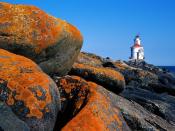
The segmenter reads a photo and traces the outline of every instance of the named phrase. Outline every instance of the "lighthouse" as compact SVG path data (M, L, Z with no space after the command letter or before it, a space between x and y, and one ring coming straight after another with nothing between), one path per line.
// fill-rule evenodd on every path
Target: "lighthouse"
M130 59L133 60L144 60L145 56L144 58L144 49L142 45L141 44L141 40L139 35L137 35L134 40L134 44L131 48L131 55Z

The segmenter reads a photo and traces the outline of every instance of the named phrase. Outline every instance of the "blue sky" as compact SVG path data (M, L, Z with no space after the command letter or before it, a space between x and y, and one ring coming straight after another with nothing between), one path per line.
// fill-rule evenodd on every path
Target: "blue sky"
M13 3L28 4L34 5L40 8L46 12L54 16L65 20L76 26L82 33L84 37L84 43L82 51L92 52L105 57L109 57L115 59L128 60L130 53L130 47L133 43L134 36L139 33L142 39L142 44L145 49L145 53L146 61L153 64L158 65L175 65L175 0L3 0L1 1Z

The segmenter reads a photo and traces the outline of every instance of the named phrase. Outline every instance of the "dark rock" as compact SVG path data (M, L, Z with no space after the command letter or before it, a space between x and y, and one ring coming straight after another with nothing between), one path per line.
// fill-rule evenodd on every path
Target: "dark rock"
M10 107L5 104L5 103L0 101L0 131L17 131L15 130L22 131L30 131L30 129L25 122L19 119L12 111Z
M175 126L175 97L171 96L167 94L157 94L153 92L151 92L147 90L142 89L133 87L127 87L121 94L121 95L129 100L135 101L136 102L143 106L144 108L157 115L161 117L167 121L171 124Z
M171 74L162 72L159 68L149 64L146 64L146 62L138 62L139 64L142 63L141 65L132 65L134 63L129 63L133 66L130 66L126 64L127 62L116 61L114 64L114 62L107 66L115 70L120 72L124 75L126 83L126 85L140 88L148 90L153 92L160 93L167 93L171 95L175 95L175 79Z
M155 91L155 92L160 93L167 93L171 95L175 96L175 85L171 85L171 84L166 85L159 83L151 83L150 82L149 87Z
M175 129L175 127L167 122L167 121L162 118L158 116L153 114L142 107L142 106L131 100L128 100L120 96L110 93L111 97L112 95L111 99L115 104L121 111L124 118L131 129L135 131L141 130L144 131L155 131L159 130L166 131L174 131Z
M158 73L164 71L162 69L151 64L149 64L145 61L142 60L138 61L140 60L136 61L129 61L127 62L125 61L126 64L132 67L133 67L145 70L145 71L149 71L153 73L158 74Z

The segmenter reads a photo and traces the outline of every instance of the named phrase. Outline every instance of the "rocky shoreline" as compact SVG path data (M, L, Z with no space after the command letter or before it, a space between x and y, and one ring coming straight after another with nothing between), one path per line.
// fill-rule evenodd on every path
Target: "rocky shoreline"
M112 87L116 89L111 89L111 86L107 85L101 85L109 91L114 93L111 99L116 105L120 110L124 119L132 131L133 130L166 130L170 131L175 129L175 124L174 120L175 108L175 79L170 72L166 72L160 68L153 65L148 64L144 61L139 61L135 62L131 61L126 62L124 61L114 61L108 58L103 58L94 54L86 53L81 53L78 58L76 63L83 64L85 68L88 65L95 68L102 68L105 70L113 70L120 73L124 76L125 82L126 83L122 91L118 92L116 87ZM83 71L75 74L89 81L85 76L81 76ZM94 76L92 82L99 83ZM71 70L70 75L75 75ZM73 71L76 65L75 63L72 69ZM95 77L99 77L98 72Z
M175 131L175 77L171 73L153 65L149 64L144 61L130 61L112 60L109 58L103 58L92 53L80 52L83 43L83 39L79 30L69 23L57 18L51 16L34 6L16 5L0 2L0 93L0 131L57 131L61 130L66 131L85 131L83 130L94 131L98 130L101 131L131 131L155 131L159 130L164 131Z

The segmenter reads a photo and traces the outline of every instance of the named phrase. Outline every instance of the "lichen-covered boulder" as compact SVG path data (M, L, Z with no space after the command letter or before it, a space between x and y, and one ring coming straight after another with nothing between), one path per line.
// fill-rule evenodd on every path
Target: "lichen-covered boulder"
M116 93L120 93L125 87L125 80L122 74L117 71L108 68L100 67L96 67L84 64L82 64L74 63L73 68L71 70L69 74L74 75L80 76L81 77L87 80L90 80L98 84L103 86L109 90L114 92Z
M35 61L45 72L49 74L56 73L60 75L66 74L69 70L77 57L82 46L83 39L80 32L76 28L70 24L60 19L51 16L47 14L43 11L34 6L20 5L16 5L0 2L0 48L8 50L16 54L19 54L29 58Z
M22 56L16 55L2 49L0 49L0 100L8 105L16 116L22 120L27 123L27 124L30 128L30 130L46 130L50 131L53 130L54 124L56 120L57 114L60 108L60 101L59 92L56 85L51 78L44 73L43 72L36 64L29 59ZM4 119L1 116L0 119Z
M60 118L60 124L62 121L62 119L67 119L68 122L63 124L67 124L61 128L64 131L73 131L77 130L84 131L84 130L95 131L99 130L100 131L112 131L116 130L120 131L124 130L125 131L131 130L129 128L122 117L119 110L118 109L111 101L110 94L107 90L100 86L94 83L90 82L88 82L79 77L75 76L66 76L56 80L57 84L60 89L62 102L64 107L62 110L64 115L68 115L69 116L64 116Z

